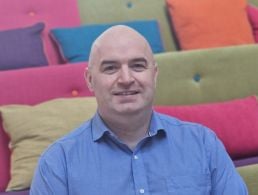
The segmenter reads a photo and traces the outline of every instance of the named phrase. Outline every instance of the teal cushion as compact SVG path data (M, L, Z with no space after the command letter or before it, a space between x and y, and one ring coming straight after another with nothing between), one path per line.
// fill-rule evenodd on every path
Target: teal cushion
M159 29L159 23L155 20L143 20L141 21L133 21L117 23L104 24L100 24L86 25L78 27L70 28L62 28L52 29L51 32L52 36L59 46L62 55L66 61L70 62L74 62L87 61L89 57L91 46L95 39L104 31L110 27L114 25L121 24L126 25L134 29L144 36L150 44L151 48L154 53L159 53L164 51L164 49Z

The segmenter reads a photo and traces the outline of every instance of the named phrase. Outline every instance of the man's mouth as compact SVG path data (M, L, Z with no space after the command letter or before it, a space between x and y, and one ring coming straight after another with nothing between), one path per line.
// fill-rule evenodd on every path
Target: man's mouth
M128 91L124 91L114 92L113 94L117 96L126 96L135 95L139 93L140 92L135 90L132 90Z

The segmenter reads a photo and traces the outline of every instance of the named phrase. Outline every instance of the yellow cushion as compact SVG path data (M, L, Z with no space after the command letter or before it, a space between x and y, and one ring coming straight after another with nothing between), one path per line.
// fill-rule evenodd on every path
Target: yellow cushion
M247 185L249 193L249 195L257 195L258 189L258 179L257 181L258 175L258 164L253 164L251 165L239 167L237 169Z
M11 179L8 184L7 191L14 190L19 190L28 188L30 186L35 166L36 166L38 158L43 151L47 147L54 141L77 127L83 122L93 116L96 111L97 105L94 97L85 97L81 98L70 98L56 99L33 106L23 105L9 105L0 107L0 111L2 115L4 129L9 134L11 141L10 146L12 151L11 160Z

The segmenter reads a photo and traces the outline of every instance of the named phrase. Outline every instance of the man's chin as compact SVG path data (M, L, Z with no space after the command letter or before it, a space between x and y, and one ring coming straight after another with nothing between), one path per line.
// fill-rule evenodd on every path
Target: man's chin
M120 114L135 114L141 111L143 108L141 107L129 104L125 105L119 106L116 108L117 113Z

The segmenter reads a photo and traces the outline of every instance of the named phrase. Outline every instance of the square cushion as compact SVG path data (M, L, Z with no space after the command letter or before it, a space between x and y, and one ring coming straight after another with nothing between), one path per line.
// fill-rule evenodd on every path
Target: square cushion
M233 159L248 157L258 155L258 106L257 101L255 96L251 96L246 98L223 102L215 103L194 105L188 106L155 106L155 110L172 116L177 117L182 120L200 123L212 129L218 136L224 144L228 152Z
M246 0L223 0L219 1L213 0L196 0L192 1L186 0L166 0L171 18L172 24L174 26L181 49L191 49L206 48L227 46L231 45L248 44L254 43L251 27L248 21L246 10Z
M126 25L133 28L144 36L150 44L151 47L154 53L159 53L164 51L163 44L161 38L158 22L154 20L146 20L142 21L133 21L117 23L107 24L100 24L86 25L74 28L59 28L51 30L53 37L56 41L63 56L65 61L72 62L87 61L89 57L91 46L95 39L103 32L110 27L114 25L121 24Z
M93 116L96 111L97 105L94 97L83 97L81 98L67 98L50 100L34 106L22 105L9 105L0 107L0 111L2 118L4 128L11 140L10 146L12 151L11 158L11 178L6 191L20 190L29 188L32 178L35 166L36 166L38 158L43 151L54 141L78 126L83 122Z
M45 27L45 23L38 23L34 25L27 27L8 30L0 31L0 70L16 69L28 67L43 66L48 64L46 57L44 53L42 40L41 37L41 33Z
M247 8L247 12L250 23L252 27L253 35L256 43L258 43L258 8L252 5L248 5Z

